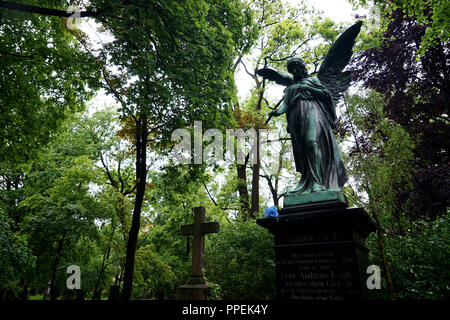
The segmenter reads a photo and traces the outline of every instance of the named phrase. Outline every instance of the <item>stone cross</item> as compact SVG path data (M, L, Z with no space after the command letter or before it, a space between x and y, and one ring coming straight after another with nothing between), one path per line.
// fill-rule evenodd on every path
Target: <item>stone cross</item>
M219 223L215 222L205 223L205 207L195 207L194 210L194 224L186 225L182 226L180 230L180 235L193 235L192 252L192 270L190 284L205 284L201 271L203 265L204 257L204 235L210 233L215 233L219 232Z

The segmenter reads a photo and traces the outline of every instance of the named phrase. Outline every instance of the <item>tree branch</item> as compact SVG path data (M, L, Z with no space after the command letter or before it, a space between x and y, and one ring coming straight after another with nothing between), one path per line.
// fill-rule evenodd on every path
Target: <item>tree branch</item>
M245 70L248 75L254 79L256 79L256 78L255 74L250 73L247 68L244 62L241 60L240 62L244 67Z
M69 13L63 10L46 8L41 7L32 5L27 5L19 3L8 1L0 1L0 8L10 9L11 10L30 13L34 13L44 15L63 17L67 18L71 17L74 13L73 12ZM87 17L97 17L102 13L99 11L93 11L87 10L79 12L80 18Z
M24 55L17 53L8 52L3 50L0 50L0 54L8 55L11 56L20 58L29 59L34 59L35 57L35 55L39 55L39 56L43 57L43 56L39 54ZM0 3L1 5L1 1Z
M106 173L109 180L111 184L114 188L119 189L117 184L112 175L109 169L108 165L103 158L103 156L101 156L100 159L104 169L105 174Z
M313 39L307 39L304 41L296 47L296 49L288 56L278 59L272 59L271 56L267 57L268 58L273 62L279 62L284 61L295 56L297 52L298 48L299 49L309 41Z
M211 195L204 181L202 181L202 183L209 197L216 207L217 206L218 206L217 202L215 200Z
M235 62L232 69L233 71L234 74L237 67L241 61L243 57L242 53L240 56L239 54L239 56Z

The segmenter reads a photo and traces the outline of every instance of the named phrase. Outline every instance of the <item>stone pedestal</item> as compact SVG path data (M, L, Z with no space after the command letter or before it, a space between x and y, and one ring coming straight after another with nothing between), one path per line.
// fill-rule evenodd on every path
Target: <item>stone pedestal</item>
M325 202L286 207L280 211L280 217L274 218L258 219L257 223L275 235L276 277L277 299L317 300L339 300L362 299L367 298L366 279L370 276L365 272L368 266L367 253L364 242L369 233L375 231L375 227L366 213L360 208L349 208L341 201Z
M175 299L178 300L206 300L208 296L210 288L207 284L189 284L177 287Z

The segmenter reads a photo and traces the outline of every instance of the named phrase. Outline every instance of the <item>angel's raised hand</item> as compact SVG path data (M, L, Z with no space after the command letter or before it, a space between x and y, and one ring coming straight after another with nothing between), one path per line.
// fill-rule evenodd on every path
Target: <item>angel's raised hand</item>
M273 116L277 117L281 115L278 111L279 110L273 110L269 113L269 117L273 117Z
M269 117L277 116L276 115L276 110L273 110L269 112Z

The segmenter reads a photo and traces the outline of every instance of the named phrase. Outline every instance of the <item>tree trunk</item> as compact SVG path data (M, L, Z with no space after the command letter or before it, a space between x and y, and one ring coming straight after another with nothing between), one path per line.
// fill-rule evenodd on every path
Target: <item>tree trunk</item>
M252 176L252 192L251 196L252 200L251 207L251 213L250 217L254 219L257 214L258 214L259 210L259 185L260 163L260 144L259 146L260 139L258 127L255 127L256 131L256 163L254 158L252 160L254 163L252 167L253 171ZM257 83L256 88L260 90L259 97L258 101L256 105L256 110L258 113L261 109L262 101L264 95L265 89L265 79L262 80L262 85Z
M237 170L238 188L240 202L241 210L244 214L245 216L249 211L249 201L247 184L246 177L246 165L244 164L237 164L236 166Z
M10 1L0 1L0 8L4 8L12 10L21 12L34 13L42 15L46 15L53 16L69 18L73 14L64 10L52 9L48 8L31 5L22 4ZM79 12L80 18L85 17L96 17L100 15L100 12L86 11Z
M130 300L132 291L133 277L135 260L135 256L140 225L140 219L146 184L146 178L147 174L146 163L147 130L147 119L145 115L141 115L138 120L136 127L136 180L137 186L131 227L129 233L127 246L125 266L122 296L122 300Z
M62 250L62 248L66 233L66 231L64 231L62 237L59 241L55 259L52 266L52 276L50 284L50 300L54 301L55 299L56 301L57 295L55 289L56 270L60 259L60 255Z
M95 300L101 298L101 290L99 294L98 292L98 288L100 284L104 271L106 267L105 264L106 260L109 255L109 253L111 246L112 239L115 231L115 226L112 230L108 243L108 245L105 251L103 256L101 268L100 273L95 286L94 291L92 298L92 300Z
M252 200L251 213L250 217L254 219L256 214L258 214L259 210L259 179L260 167L260 163L259 136L259 132L257 132L256 137L256 146L257 150L256 155L256 163L253 164L252 169L253 167L252 180L252 195L251 193ZM254 161L253 158L252 161Z
M276 177L275 186L273 184L270 176L265 176L266 179L273 199L274 205L277 209L278 211L279 209L279 205L278 188L278 181Z
M121 194L118 200L118 202L117 211L121 226L121 230L123 237L125 243L128 243L128 235L129 231L128 227L129 225L127 219L127 213L125 209L125 203L124 199L125 195Z
M387 286L388 284L389 298L391 300L395 300L393 284L389 269L387 260L384 248L384 244L383 235L382 229L378 219L378 215L375 213L371 215L374 217L374 218L377 230L378 241L380 253L383 262L384 268L386 274Z

